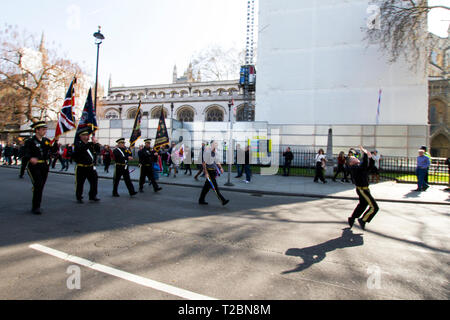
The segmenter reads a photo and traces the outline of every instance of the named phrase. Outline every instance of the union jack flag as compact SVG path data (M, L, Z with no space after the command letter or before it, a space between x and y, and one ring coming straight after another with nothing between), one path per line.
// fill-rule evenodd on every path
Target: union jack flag
M59 113L57 127L56 126L55 136L54 140L56 140L63 134L69 131L76 129L75 116L73 110L75 106L75 93L74 86L77 80L78 79L74 78L71 83L65 98L62 108L61 112Z

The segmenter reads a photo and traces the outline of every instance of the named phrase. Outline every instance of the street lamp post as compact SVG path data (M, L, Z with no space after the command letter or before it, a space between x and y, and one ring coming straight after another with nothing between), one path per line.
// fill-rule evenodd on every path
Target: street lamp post
M171 103L171 135L170 139L173 139L173 115L174 107L174 103Z
M230 125L229 138L229 143L227 152L228 170L228 180L226 184L225 182L225 186L234 186L234 185L231 181L231 173L232 169L233 157L234 150L232 136L233 125L233 121L231 115L231 108L233 104L231 99L228 104L229 112L229 121Z
M103 34L101 32L101 26L99 26L99 28L98 32L94 33L95 41L96 46L97 44L97 53L96 72L96 78L95 89L94 108L96 114L97 112L97 106L98 86L98 74L99 56L99 52L100 46L105 38Z

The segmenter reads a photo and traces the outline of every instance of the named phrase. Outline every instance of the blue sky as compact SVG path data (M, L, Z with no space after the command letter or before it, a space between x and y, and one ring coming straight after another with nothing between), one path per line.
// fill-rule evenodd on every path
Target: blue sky
M244 49L246 33L246 0L132 0L128 1L116 0L59 0L44 0L32 1L17 0L1 2L0 27L6 23L17 26L39 36L43 31L49 46L55 47L68 58L80 64L88 73L95 74L96 47L92 36L100 24L106 39L101 47L100 66L100 83L106 87L111 72L114 85L142 85L171 83L173 66L177 64L179 75L185 70L192 55L209 45L216 44L229 48ZM449 22L440 20L450 20L449 13L444 11L433 13L430 22L430 30L442 36L446 36L446 28ZM429 0L431 4L436 3L448 4L448 0Z
M244 49L246 33L246 0L229 0L225 1L211 0L132 0L128 1L114 0L82 0L62 1L50 0L28 1L18 0L9 2L2 1L0 23L2 27L7 23L26 30L39 36L44 31L48 45L58 48L67 57L83 66L86 71L95 74L96 51L93 35L101 24L106 39L101 47L100 58L100 83L106 87L111 72L114 85L137 85L171 83L173 67L177 63L179 75L186 69L193 54L211 44L218 44L226 48L234 47ZM21 2L26 10L21 10Z

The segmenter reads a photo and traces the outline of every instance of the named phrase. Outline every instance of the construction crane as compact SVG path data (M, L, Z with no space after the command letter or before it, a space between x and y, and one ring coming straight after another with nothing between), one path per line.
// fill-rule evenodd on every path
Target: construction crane
M240 76L240 86L243 90L244 98L244 121L254 121L254 110L251 106L255 90L256 84L256 70L254 65L255 31L255 0L247 0L247 27L246 48L245 65L241 67Z

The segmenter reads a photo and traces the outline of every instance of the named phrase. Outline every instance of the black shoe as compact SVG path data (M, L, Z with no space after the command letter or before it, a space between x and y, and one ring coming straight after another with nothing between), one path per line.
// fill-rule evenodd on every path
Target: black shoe
M423 186L423 191L426 191L429 187L430 186L425 186L424 188Z
M133 191L135 192L130 193L130 195L131 197L136 195L139 193L137 192Z
M97 202L101 201L102 200L96 197L94 198L90 198L90 201Z
M161 186L160 188L159 186L155 191L154 189L155 193L156 193L162 190Z
M41 215L42 213L41 209L39 208L35 209L32 209L32 213L35 215Z
M199 201L199 204L202 205L208 205L208 203L204 201Z
M360 227L363 229L361 230L365 230L365 228L366 222L362 221L364 220L360 218L359 220L358 218L358 221L360 225Z
M140 193L144 193L144 192L143 188L140 188L139 191Z
M84 203L82 199L77 199L77 203L82 204Z
M227 200L223 201L222 205L224 206L229 203L230 200Z
M416 189L411 191L415 192L420 192L423 190L421 189Z
M19 176L19 179L24 179L24 176Z
M326 182L328 181L323 181L324 184L328 183Z
M355 218L349 217L348 219L348 223L351 229L353 227L355 220Z
M114 194L111 196L116 197L120 197L120 195L118 194Z

